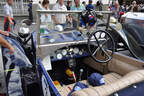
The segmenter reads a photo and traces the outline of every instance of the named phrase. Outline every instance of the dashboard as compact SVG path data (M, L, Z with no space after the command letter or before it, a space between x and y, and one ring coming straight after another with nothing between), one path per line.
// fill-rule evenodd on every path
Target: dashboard
M66 60L72 58L77 58L89 56L88 52L87 45L74 45L76 46L71 46L62 48L57 50L56 51L51 53L50 56L52 62L62 60Z

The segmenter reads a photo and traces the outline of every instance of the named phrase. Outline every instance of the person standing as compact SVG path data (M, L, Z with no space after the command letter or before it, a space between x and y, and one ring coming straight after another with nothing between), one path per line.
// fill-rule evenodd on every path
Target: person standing
M32 22L33 22L33 18L32 9L32 5L33 1L31 0L29 4L28 5L29 9L28 7L29 16L29 20Z
M72 1L67 1L67 10L70 10L72 5Z
M72 27L72 19L71 14L68 14L67 23L67 27ZM67 10L69 11L70 10L72 5L72 1L67 1Z
M129 6L127 4L125 7L125 12L129 12L128 11Z
M42 14L41 17L41 22L51 22L52 24L51 15L49 14ZM50 10L49 5L49 0L43 0L42 5L41 11L42 10Z
M71 10L76 11L81 11L85 10L85 6L82 4L80 4L80 0L74 0L75 3L74 6L71 7ZM77 21L78 23L78 14L74 14L72 15L73 23L73 27L76 28L77 28L77 23L78 25Z
M99 0L97 3L98 9L99 7L99 11L102 11L103 9L103 4L101 0Z
M94 6L92 4L92 0L89 0L89 4L86 6L86 10L94 10Z
M85 6L87 5L85 1L82 2L83 6L87 7Z
M136 1L133 1L130 7L128 8L128 12L138 12L139 10L139 6L138 6Z
M42 10L43 9L42 4L42 2L40 0L38 4L40 10Z
M52 18L55 24L58 25L62 25L64 29L66 27L66 23L67 15L65 14L52 14ZM63 11L67 11L67 7L64 5L64 1L62 0L58 0L57 4L55 5L54 6L52 9L53 10Z
M119 3L117 2L115 2L114 6L113 4L111 10L113 13L115 18L118 19L119 17L119 8L120 10Z
M13 6L13 0L7 0L7 2L5 6L4 7L4 31L6 31L10 32L11 31L10 24L14 26L15 25L15 21L13 15L12 4Z

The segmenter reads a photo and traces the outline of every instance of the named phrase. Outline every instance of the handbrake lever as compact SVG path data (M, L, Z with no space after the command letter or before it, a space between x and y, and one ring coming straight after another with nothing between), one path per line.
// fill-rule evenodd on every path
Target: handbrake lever
M79 81L81 81L81 78L84 70L82 69L80 69Z

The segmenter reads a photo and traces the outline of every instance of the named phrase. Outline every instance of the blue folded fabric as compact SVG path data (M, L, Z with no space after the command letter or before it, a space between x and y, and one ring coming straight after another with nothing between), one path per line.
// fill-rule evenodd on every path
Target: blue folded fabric
M102 75L98 73L94 73L89 76L91 77L88 77L88 83L93 86L100 86L105 84L105 83L104 79Z
M12 39L8 37L3 36L13 47L15 51L13 54L9 54L9 49L3 47L2 49L3 59L5 67L5 70L14 69L14 71L11 71L5 72L8 89L8 92L9 96L23 96L22 84L21 79L20 69L25 67L25 68L29 67L30 69L32 66L32 65L29 60L25 54L24 50L23 49L18 42L13 39Z
M104 79L102 75L98 73L94 73L89 76L91 77L88 77L88 83L93 86L100 86L105 84L105 83ZM74 91L78 91L84 89L84 88L88 88L88 85L86 85L80 82L77 82L74 86L72 90L68 95L68 96L72 96L71 95Z
M88 86L80 82L77 82L74 86L72 90L68 95L68 96L72 96L71 95L74 91L78 91L85 88L88 88Z

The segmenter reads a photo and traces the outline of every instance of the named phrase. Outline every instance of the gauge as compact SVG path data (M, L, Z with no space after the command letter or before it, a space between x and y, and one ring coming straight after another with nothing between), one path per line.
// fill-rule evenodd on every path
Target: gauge
M101 36L101 38L104 38L106 34L104 33L102 33Z
M99 38L100 36L100 32L97 32L96 34L96 38Z
M59 60L63 58L61 57L63 57L61 53L58 53L56 56L58 60L59 58Z
M67 55L67 50L63 49L65 50L62 50L62 55L65 56Z
M81 51L79 51L79 55L82 55L84 53Z
M73 52L76 54L80 53L79 52L79 49L78 48L74 48Z

